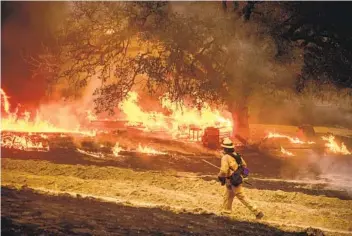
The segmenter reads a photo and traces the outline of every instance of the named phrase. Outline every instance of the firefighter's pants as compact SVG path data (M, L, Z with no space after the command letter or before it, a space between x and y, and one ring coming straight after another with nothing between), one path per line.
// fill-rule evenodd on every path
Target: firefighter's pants
M226 189L224 194L223 209L229 211L233 210L232 209L232 204L235 196L253 213L256 215L260 212L259 211L256 206L251 203L246 197L244 194L242 187L242 184L236 187L226 184Z

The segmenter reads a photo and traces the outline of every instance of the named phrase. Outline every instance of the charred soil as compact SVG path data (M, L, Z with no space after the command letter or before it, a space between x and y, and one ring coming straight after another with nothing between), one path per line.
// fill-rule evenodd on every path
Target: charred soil
M264 224L232 220L212 214L201 214L181 213L177 214L169 211L156 208L134 207L118 204L99 201L91 198L73 198L69 196L62 195L58 196L52 196L40 194L28 189L18 190L7 188L3 188L1 193L2 201L2 234L7 235L108 235L288 235L308 235L305 233L300 233L286 232Z

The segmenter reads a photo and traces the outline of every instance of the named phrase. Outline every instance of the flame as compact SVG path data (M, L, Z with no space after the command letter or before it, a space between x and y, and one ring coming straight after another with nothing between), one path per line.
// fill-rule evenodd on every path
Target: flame
M81 153L83 154L97 158L104 158L106 157L106 153L100 152L95 152L87 151L77 148L76 150ZM119 156L119 152L125 150L119 146L119 143L116 143L114 147L112 148L112 152L115 157ZM104 145L100 145L101 148L105 147Z
M295 156L293 153L286 150L281 146L280 150L281 152L282 153L288 156Z
M40 137L44 139L48 139L48 135L42 134L40 134Z
M124 148L120 147L118 142L117 141L115 145L112 149L113 155L117 157L118 155L119 157L119 152L123 151L123 149Z
M170 116L166 116L162 113L156 112L145 112L138 104L138 94L135 92L130 92L128 98L122 102L119 106L121 110L126 116L129 125L144 127L144 131L153 131L160 130L169 133L174 138L188 137L190 139L190 134L191 126L194 126L194 129L200 131L199 135L202 135L206 127L215 127L220 129L224 132L232 133L232 121L222 116L218 110L214 110L205 102L200 109L187 107L183 102L178 107L176 103L172 103L167 94L166 94L160 98L162 107L170 112Z
M137 150L137 152L149 154L156 155L163 155L168 153L158 151L150 147L146 146L144 147L140 145L142 144L139 144Z
M102 153L98 152L93 152L85 151L81 149L79 149L77 148L76 150L81 153L86 155L98 158L102 158L106 156Z
M3 97L3 101L4 105L3 106L6 113L9 113L10 108L10 104L8 100L9 97L8 97L4 91L0 88L0 92L2 99Z
M296 137L290 137L290 136L277 133L275 133L269 132L269 134L265 137L268 138L284 138L288 139L291 143L298 144L313 144L316 142L309 141L305 142Z
M49 151L49 146L44 146L42 142L38 141L33 138L29 136L21 136L12 134L10 135L3 135L2 139L1 140L1 147L5 147L8 148L21 150L26 151L41 151L45 152Z
M1 125L2 125L1 129L4 131L29 132L50 133L56 132L59 133L75 133L90 136L95 136L96 132L94 131L86 131L80 130L80 126L75 129L68 129L57 127L48 121L42 119L38 113L34 119L35 120L30 120L30 113L25 111L24 117L20 117L15 113L10 114L5 118L1 118Z
M143 124L145 127L145 131L155 130L162 129L167 127L167 124L165 118L166 118L162 113L152 112L148 113L143 111L137 104L138 100L138 94L135 92L131 92L128 94L128 98L123 101L123 102L119 104L119 108L123 111L126 116L126 118L128 121L127 125L135 126L139 126Z
M97 120L97 116L90 110L88 110L87 113L87 118L89 121L93 121Z
M344 143L341 143L340 147L336 141L335 142L335 137L332 135L328 135L330 136L323 136L322 139L328 142L325 145L331 152L340 154L347 155L351 154L351 153L347 148Z
M212 110L207 103L203 103L203 105L200 109L187 107L183 102L181 103L182 109L176 103L172 103L167 94L161 98L163 107L166 108L172 112L171 115L173 122L172 126L174 131L180 127L195 125L203 131L206 128L212 126L212 127L223 128L230 132L232 131L232 121L221 116L219 110Z
M74 129L69 129L58 127L54 125L47 120L42 119L38 111L35 117L33 120L30 119L31 113L27 111L20 115L16 114L19 113L16 111L12 113L9 110L10 104L8 101L8 97L5 92L1 88L1 94L4 99L4 109L6 112L6 117L1 116L1 131L23 132L28 133L73 133L80 134L88 136L95 136L97 132L89 130L81 130L79 126Z
M194 141L198 141L207 127L215 127L220 129L220 135L224 135L224 131L227 135L231 135L233 129L232 120L225 117L221 114L219 110L211 109L209 105L205 103L200 107L196 108L192 107L187 107L182 101L179 107L170 100L167 94L160 97L160 107L168 111L169 116L159 112L147 112L142 109L138 103L138 94L135 92L130 92L128 98L120 103L119 107L124 114L127 120L126 126L136 126L146 132L151 132L160 131L170 137L180 139L186 139ZM96 136L96 131L88 129L81 129L79 124L74 128L66 128L79 121L71 122L70 117L60 117L57 109L61 109L60 104L54 104L48 109L32 114L26 111L20 114L17 110L14 112L10 112L10 105L7 94L1 89L1 95L4 109L6 113L1 119L1 130L5 131L27 133L53 133L70 134L74 133L90 136ZM97 115L90 110L86 110L85 117L90 121L97 120ZM44 119L45 115L53 115L48 119ZM52 123L51 119L57 123ZM69 110L63 109L67 112Z

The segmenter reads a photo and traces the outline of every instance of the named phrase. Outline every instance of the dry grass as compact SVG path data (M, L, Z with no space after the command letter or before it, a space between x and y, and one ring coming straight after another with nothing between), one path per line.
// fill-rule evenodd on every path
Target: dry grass
M47 162L30 160L26 161L3 159L2 166L2 185L8 185L20 187L25 185L34 189L39 189L56 193L67 192L73 194L90 195L107 200L112 199L127 204L138 206L158 207L170 209L175 212L210 213L219 214L223 188L215 181L205 181L201 179L193 178L176 177L174 173L150 172L137 172L127 169L112 167L83 166L79 165L60 165ZM248 198L260 207L266 215L264 222L269 225L275 225L283 229L302 226L303 228L311 226L333 232L342 231L352 232L352 201L329 198L322 196L312 196L301 193L250 189L245 189ZM232 218L249 221L254 221L253 215L242 205L235 201Z

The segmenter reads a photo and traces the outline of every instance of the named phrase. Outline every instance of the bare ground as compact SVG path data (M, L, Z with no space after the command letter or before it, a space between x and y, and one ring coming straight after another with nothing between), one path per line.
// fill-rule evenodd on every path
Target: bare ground
M224 189L216 180L217 169L201 161L204 159L218 166L220 161L215 152L205 151L195 145L156 140L143 140L158 150L167 151L168 155L150 156L129 150L116 157L109 154L99 157L83 154L76 151L77 140L63 140L63 147L52 145L50 152L28 152L2 149L2 183L2 234L7 235L187 235L313 235L321 229L327 235L352 235L352 200L351 191L330 188L330 184L320 180L322 162L331 170L341 171L341 167L348 167L352 165L352 156L343 157L317 156L303 150L297 150L298 155L293 158L280 157L273 155L262 155L246 150L239 150L245 157L251 171L250 185L245 185L245 193L266 215L259 223L245 207L235 200L232 214L228 216L221 216L220 209ZM97 149L99 142L90 147L92 140L88 142L88 149ZM121 138L120 143L131 144L129 140Z
M203 180L210 181L217 179L216 175L218 170L202 161L202 159L207 160L217 166L220 166L220 158L204 153L199 153L196 155L188 155L177 153L169 153L168 155L150 156L143 154L132 152L124 152L121 156L117 157L110 155L100 158L89 156L78 152L72 148L67 149L53 149L49 152L32 152L6 149L2 149L2 156L17 160L36 160L47 161L54 164L81 165L86 166L111 167L129 168L135 171L162 171L178 173L179 174L185 172L187 176L191 175L196 178L202 178ZM298 175L301 178L316 179L321 172L314 161L324 161L331 166L335 165L342 166L352 166L352 157L318 157L320 160L312 160L305 157L304 155L292 158L286 158L267 155L260 155L254 152L244 150L240 150L249 166L251 173L251 177L248 182L252 185L247 184L246 187L251 188L271 190L280 190L290 192L300 192L312 195L322 195L347 200L352 200L352 193L342 189L329 189L327 184L315 184L298 182L288 182L283 179L296 179ZM278 181L269 181L269 179L273 179Z
M16 160L6 158L2 159L2 186L11 186L17 188L25 187L42 191L42 193L54 195L66 193L72 196L89 196L106 201L133 206L138 209L147 207L151 209L158 208L169 211L173 214L179 214L188 213L205 215L212 214L219 216L223 189L216 180L206 180L194 177L194 175L172 171L165 172L155 171L140 171L110 166L106 167L89 165L58 164L46 161L32 160ZM261 223L285 231L290 230L301 231L309 227L319 228L332 235L352 234L352 217L351 200L344 200L323 196L315 196L297 192L287 192L280 190L269 190L245 189L247 196L267 215ZM233 214L228 218L237 221L245 221L249 224L255 224L256 220L246 208L238 202L234 203ZM13 212L12 208L7 208L3 213ZM24 212L31 209L22 208ZM246 235L253 235L250 231ZM51 208L51 204L46 207Z
M2 199L2 233L5 235L18 235L22 234L29 235L288 235L307 235L303 233L286 232L270 226L261 223L232 220L212 214L173 213L173 212L156 208L134 207L113 203L104 202L89 198L73 198L69 196L62 195L58 196L52 196L36 193L29 189L17 190L7 188L3 188L1 193Z

